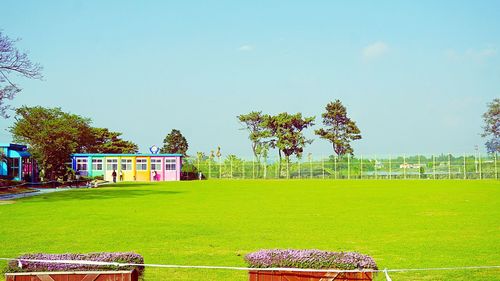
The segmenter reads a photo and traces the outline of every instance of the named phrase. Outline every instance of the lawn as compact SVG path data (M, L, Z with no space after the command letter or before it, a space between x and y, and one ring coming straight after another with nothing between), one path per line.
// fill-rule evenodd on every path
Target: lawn
M63 253L67 252L134 251L143 255L147 263L244 266L243 255L262 248L313 248L337 251L356 251L373 256L380 268L410 268L500 265L500 181L426 180L356 180L352 181L312 180L211 180L206 181L155 183L126 183L98 189L81 189L55 193L17 200L15 204L0 205L0 257L12 257L31 252ZM146 269L146 280L247 280L247 273L226 270ZM390 275L395 280L500 280L500 269L489 270L395 273ZM383 274L379 274L376 280L383 280Z

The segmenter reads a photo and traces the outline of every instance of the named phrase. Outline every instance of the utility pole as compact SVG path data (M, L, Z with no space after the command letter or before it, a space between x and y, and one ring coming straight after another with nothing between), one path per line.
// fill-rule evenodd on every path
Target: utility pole
M406 157L404 153L403 158L403 175L404 177L402 178L406 179L406 167L407 169Z
M363 164L362 162L363 160L362 154L360 157L360 179L362 179Z
M350 156L351 155L347 154L348 166L348 179L350 179Z
M391 159L391 155L389 155L389 179L392 179L392 166Z
M323 180L325 177L324 162L324 157L322 157L322 176Z
M467 179L466 170L466 155L465 152L463 157L464 157L463 161L464 159L463 164L463 171L464 169L463 174L464 179Z
M432 158L433 156L433 179L436 179L436 171L435 169L436 165L435 161L435 157L433 154Z
M448 157L448 179L451 179L451 155L449 152Z

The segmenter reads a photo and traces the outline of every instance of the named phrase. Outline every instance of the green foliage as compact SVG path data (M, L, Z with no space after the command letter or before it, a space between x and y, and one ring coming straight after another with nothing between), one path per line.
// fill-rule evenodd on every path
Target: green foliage
M67 168L66 164L69 160L71 154L82 150L88 145L92 138L92 130L90 126L90 119L64 112L59 108L44 108L40 106L32 107L24 106L16 110L16 120L10 130L13 136L14 141L28 144L30 152L37 161L38 165L45 171L45 176L49 179L54 179L67 175Z
M185 156L187 155L187 151L189 146L187 141L180 131L176 129L172 129L170 133L166 136L163 142L163 146L160 150L160 153L174 153L181 154Z
M488 111L483 114L483 119L485 124L483 127L484 131L481 137L486 137L490 138L486 143L486 148L489 153L500 152L500 98L495 98L492 102L488 104Z
M302 117L302 113L291 114L284 112L274 116L269 116L265 121L265 126L270 130L271 135L274 139L270 142L271 146L278 149L280 159L278 172L281 174L281 161L282 153L285 157L286 163L288 165L290 160L290 156L295 155L301 157L304 147L308 144L312 143L312 140L306 139L302 132L305 129L313 125L315 117ZM286 176L289 176L288 172Z
M138 153L138 147L135 143L121 139L122 133L114 132L110 131L106 128L91 128L92 136L88 146L84 150L80 152L93 153Z
M336 100L327 104L326 111L322 114L323 124L327 127L314 131L318 136L331 142L335 153L340 156L348 154L353 155L353 149L350 144L351 141L361 139L362 137L359 129L354 121L347 117L347 113L346 109L339 100Z
M278 148L287 158L294 154L298 157L302 156L303 149L306 145L311 143L312 141L305 138L302 132L305 129L313 125L314 117L305 117L303 118L301 113L291 114L284 112L275 116L271 116L266 120L266 124L276 141L272 142L272 146Z
M254 155L258 162L260 162L260 158L262 157L266 158L269 147L269 142L265 140L272 136L270 129L266 125L266 121L271 117L268 115L263 115L261 111L253 111L249 113L237 116L238 120L249 133L249 138L252 143L252 150Z
M181 170L182 172L191 173L196 173L198 172L198 168L196 167L194 163L188 162L183 162Z

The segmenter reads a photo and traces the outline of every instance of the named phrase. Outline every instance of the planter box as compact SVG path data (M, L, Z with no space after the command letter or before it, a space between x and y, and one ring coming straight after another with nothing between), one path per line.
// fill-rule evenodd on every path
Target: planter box
M345 272L341 273L331 272L318 272L296 271L249 271L249 281L335 281L373 281L373 272Z
M138 281L138 274L134 269L129 271L90 271L58 272L33 272L11 273L5 273L6 281Z

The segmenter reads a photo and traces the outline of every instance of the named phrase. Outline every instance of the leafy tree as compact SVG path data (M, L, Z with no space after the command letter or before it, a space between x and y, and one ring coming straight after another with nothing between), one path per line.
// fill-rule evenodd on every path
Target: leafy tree
M249 133L249 138L252 143L252 150L254 155L258 162L260 162L260 159L263 154L266 154L269 147L269 142L265 141L265 139L271 137L271 133L269 129L265 126L266 120L270 117L267 115L263 115L261 111L253 111L249 113L237 116L238 119L243 126Z
M63 112L60 108L44 108L39 106L33 107L24 106L16 110L16 115L14 124L10 128L14 141L28 144L30 152L37 161L39 166L44 170L45 177L52 180L61 177L65 176L68 171L66 165L70 158L70 154L83 150L92 138L92 129L90 126L90 119L81 117L77 115Z
M491 153L500 152L500 99L496 97L493 101L488 104L488 111L483 114L483 119L485 124L483 127L484 131L481 137L487 137L491 138L486 142L486 147L488 152Z
M306 139L302 132L305 129L313 125L315 117L302 117L302 113L291 114L284 112L274 116L270 116L266 118L265 125L270 131L273 138L270 142L271 146L278 149L279 159L279 174L281 174L281 167L282 155L284 155L288 167L291 155L295 155L299 157L302 155L304 147L308 144L312 143L312 140Z
M233 154L231 154L226 156L226 157L223 161L223 169L222 173L223 177L228 177L235 174L241 174L243 168L244 162L244 160L240 158Z
M138 153L138 147L135 143L121 139L122 133L109 131L109 129L105 128L91 128L91 136L88 142L88 146L84 148L79 152L94 153Z
M18 40L11 39L0 32L0 116L4 118L8 118L7 110L11 107L5 104L5 100L12 100L16 94L20 92L21 90L18 85L13 82L11 75L12 74L16 73L27 78L34 79L41 79L42 77L41 73L42 67L38 64L31 62L26 52L20 52L15 46L15 44Z
M176 129L172 129L170 133L166 136L163 142L164 143L162 148L160 149L160 153L177 153L186 156L187 151L189 146L187 141L180 131Z
M358 140L362 138L361 133L355 122L348 117L346 109L339 100L336 100L327 104L326 111L322 115L323 120L322 123L327 127L315 130L315 134L321 138L326 139L332 143L333 149L338 156L342 156L348 154L353 155L353 149L350 143L354 140Z
M0 153L0 163L6 163L8 160L7 156L2 150Z

